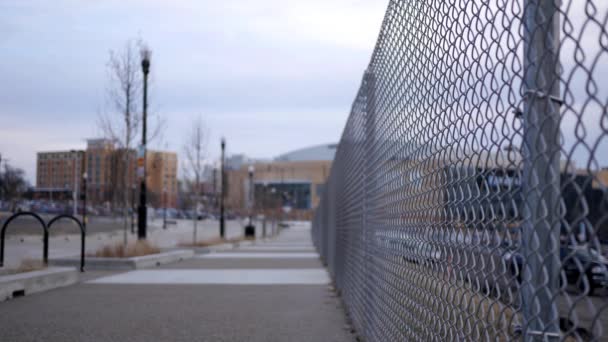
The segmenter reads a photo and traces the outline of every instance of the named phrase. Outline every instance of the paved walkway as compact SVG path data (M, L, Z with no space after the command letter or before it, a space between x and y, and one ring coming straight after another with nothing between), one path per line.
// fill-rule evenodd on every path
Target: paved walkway
M152 269L115 273L88 272L83 283L74 286L19 298L0 304L0 341L270 341L353 341L340 302L331 289L328 277L310 243L310 230L304 226L285 229L277 239L231 250L201 255L189 260Z

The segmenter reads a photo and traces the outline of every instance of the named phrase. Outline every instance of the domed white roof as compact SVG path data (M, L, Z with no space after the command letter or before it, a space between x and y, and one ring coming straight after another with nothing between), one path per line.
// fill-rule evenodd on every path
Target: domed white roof
M308 147L296 150L280 155L274 159L276 161L323 161L327 160L329 161L333 160L336 152L337 144L332 143L330 144L325 144Z

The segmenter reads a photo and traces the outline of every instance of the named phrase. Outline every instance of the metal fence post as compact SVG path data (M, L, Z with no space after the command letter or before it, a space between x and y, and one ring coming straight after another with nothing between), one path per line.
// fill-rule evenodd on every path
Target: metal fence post
M556 301L559 290L560 260L560 227L559 212L560 190L560 144L559 140L560 100L558 65L559 61L559 33L558 6L557 1L526 0L524 12L524 101L523 176L524 214L522 247L524 256L522 294L522 306L524 322L524 341L539 341L558 340L560 336L559 317Z

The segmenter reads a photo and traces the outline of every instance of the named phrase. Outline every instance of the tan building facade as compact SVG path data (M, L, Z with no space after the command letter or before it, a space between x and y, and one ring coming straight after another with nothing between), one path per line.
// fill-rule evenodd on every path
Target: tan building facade
M282 208L286 207L291 212L302 218L308 218L319 202L320 196L324 189L324 185L329 174L332 162L328 160L314 161L285 161L257 162L246 165L242 165L239 169L227 171L227 190L226 205L228 209L238 212L247 212L252 206L258 211L272 207ZM253 178L249 178L249 166L253 167Z

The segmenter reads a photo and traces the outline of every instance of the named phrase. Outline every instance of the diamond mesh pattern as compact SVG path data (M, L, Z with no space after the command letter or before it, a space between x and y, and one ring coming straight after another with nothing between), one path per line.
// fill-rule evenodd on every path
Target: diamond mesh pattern
M313 240L332 274L357 332L367 341L521 340L608 341L608 259L608 69L608 2L597 0L562 1L526 0L455 0L435 1L391 0L374 51L346 123L327 185L313 222Z

